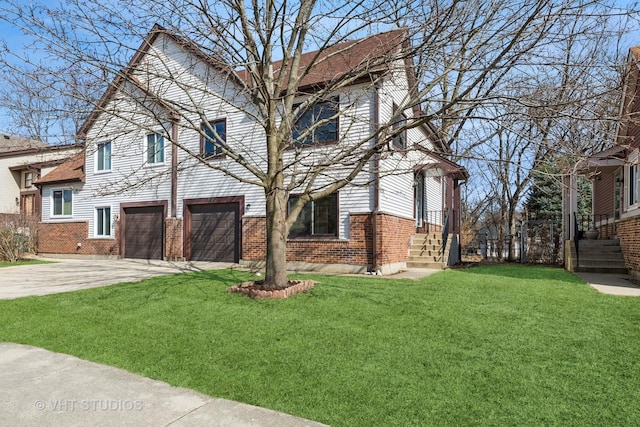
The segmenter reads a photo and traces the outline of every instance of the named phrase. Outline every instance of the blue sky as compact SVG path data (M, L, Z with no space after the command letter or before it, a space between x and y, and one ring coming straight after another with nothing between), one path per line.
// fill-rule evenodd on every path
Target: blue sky
M28 43L29 38L23 35L22 31L17 27L11 23L0 18L0 54L3 54L4 46L5 42L9 49L19 52L22 51L23 46ZM637 30L633 31L623 42L622 48L626 49L631 46L640 45L640 25L636 21ZM10 120L5 109L0 104L0 133L6 133ZM19 0L17 4L22 4L27 5L42 2L38 0ZM622 5L629 2L621 0L616 2ZM51 4L52 0L44 0L47 4Z

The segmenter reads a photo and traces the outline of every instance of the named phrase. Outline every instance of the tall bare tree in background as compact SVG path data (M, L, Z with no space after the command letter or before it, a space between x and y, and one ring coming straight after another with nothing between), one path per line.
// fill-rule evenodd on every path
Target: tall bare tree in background
M437 125L439 137L451 144L458 159L480 157L489 162L505 160L474 149L493 146L499 133L503 135L522 126L496 126L507 116L509 125L523 112L546 107L540 130L527 138L534 150L544 152L557 142L549 136L556 127L556 117L566 118L567 109L518 101L532 98L542 87L534 74L553 76L553 88L566 84L560 65L586 73L593 63L580 63L589 56L566 51L568 38L586 48L592 42L596 24L606 24L612 12L627 13L604 1L560 0L519 1L501 0L444 1L434 0L389 2L376 0L345 2L303 0L299 2L222 0L214 1L171 0L160 2L144 0L133 2L111 0L96 2L69 0L58 6L9 0L0 5L0 17L16 24L30 37L34 57L22 77L31 79L35 75L54 76L56 84L48 88L78 105L100 107L94 91L84 91L74 76L80 75L105 87L120 79L119 88L130 87L145 95L136 110L146 109L149 118L163 121L148 102L195 113L196 120L183 120L180 125L200 130L201 116L197 100L185 96L180 106L162 95L161 87L150 87L122 72L154 22L159 24L217 62L244 97L252 102L236 106L244 110L265 133L265 156L258 156L232 145L221 144L223 152L231 162L209 165L236 179L256 185L264 190L267 209L267 257L265 285L276 288L286 284L286 236L304 204L328 195L353 181L361 172L373 172L370 161L383 152L390 134L399 131L396 120L405 108L421 111L404 125L412 128L428 122ZM309 133L294 135L293 130L301 114L360 79L368 79L374 86L386 64L405 60L414 61L417 80L388 124L380 123L370 133L347 147L336 147L312 158L302 154L287 158L286 151ZM408 41L392 49L382 49L356 68L330 78L298 105L303 79L334 54L332 50L338 43L398 27L404 27ZM572 92L575 96L553 99L559 105L594 96ZM18 115L29 117L32 104L13 103ZM318 55L301 67L302 52L318 49ZM46 127L30 122L34 135L52 131ZM300 196L287 215L288 195L294 192ZM19 73L10 51L3 54L4 61ZM130 117L129 111L110 111L122 118ZM605 26L598 31L604 39L609 35ZM280 72L273 67L273 61L280 61ZM242 175L236 172L238 165L245 171Z

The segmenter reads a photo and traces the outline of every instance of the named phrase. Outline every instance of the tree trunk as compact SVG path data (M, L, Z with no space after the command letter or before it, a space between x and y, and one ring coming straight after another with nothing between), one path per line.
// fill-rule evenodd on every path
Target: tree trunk
M281 289L286 287L288 282L287 275L286 246L287 235L286 212L286 194L284 190L278 188L271 191L266 194L266 236L267 243L266 258L266 267L264 283L265 287L272 289Z

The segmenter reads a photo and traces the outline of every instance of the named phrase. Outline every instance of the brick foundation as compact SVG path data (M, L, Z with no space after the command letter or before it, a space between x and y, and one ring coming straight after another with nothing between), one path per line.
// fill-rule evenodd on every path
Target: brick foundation
M328 239L290 239L287 244L287 261L292 262L323 264L342 264L360 266L364 266L370 269L373 264L373 227L371 214L350 214L350 235L348 240ZM378 214L378 261L379 265L402 263L406 262L410 240L415 233L415 223L412 219L401 218L386 214ZM243 261L263 261L265 257L266 241L266 217L245 217L243 221L243 233L242 256Z
M38 229L38 240L37 249L39 253L89 255L114 256L119 255L119 247L117 239L108 239L88 238L88 221L80 221L78 222L48 223L40 223ZM116 222L116 237L118 234L118 224Z
M415 233L415 224L414 220L394 216L385 214L379 214L378 217L378 263L382 265L406 262L411 238Z

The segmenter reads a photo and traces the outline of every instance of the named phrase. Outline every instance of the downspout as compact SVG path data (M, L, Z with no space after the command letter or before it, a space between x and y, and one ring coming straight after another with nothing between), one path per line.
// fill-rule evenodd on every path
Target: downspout
M379 171L380 163L380 154L375 152L373 159L374 174L373 181L373 199L372 226L372 270L373 274L377 274L379 265L378 260L378 231L377 233L379 206L379 189L380 175ZM374 132L376 135L374 143L377 147L379 143L379 116L380 112L379 101L379 87L378 83L374 83L374 101L373 106Z
M170 213L170 218L177 218L177 189L178 173L177 169L178 165L178 149L177 145L178 141L178 127L179 117L177 114L173 114L171 118L172 122L171 141L172 139L171 152L171 190Z
M169 258L176 259L181 258L185 255L180 256L180 250L176 251L176 245L177 201L178 173L178 129L179 115L174 112L171 116L172 123L171 138L171 191L170 210L169 215L171 219L169 223L172 229L171 234L172 244L169 250L170 254ZM167 231L165 226L165 240Z

